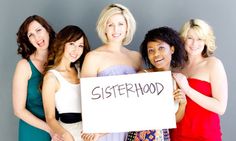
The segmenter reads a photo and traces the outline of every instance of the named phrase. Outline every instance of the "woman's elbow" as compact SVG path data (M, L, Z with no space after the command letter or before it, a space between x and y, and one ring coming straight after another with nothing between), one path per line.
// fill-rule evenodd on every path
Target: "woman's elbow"
M24 110L22 109L15 109L14 107L13 111L15 116L19 118L21 118Z
M50 124L52 122L56 120L55 116L51 116L45 115L46 121L46 122Z
M221 105L216 109L215 113L216 113L221 116L225 113L227 105L223 104Z
M226 108L223 108L219 110L218 113L220 116L224 115L224 114L226 110Z
M20 113L18 111L14 110L14 114L16 117L20 117L19 116Z

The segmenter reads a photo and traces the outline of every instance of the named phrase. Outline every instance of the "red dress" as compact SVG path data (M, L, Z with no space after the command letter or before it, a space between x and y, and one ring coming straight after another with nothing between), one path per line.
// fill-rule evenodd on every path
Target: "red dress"
M182 120L178 123L177 124L177 128L170 130L171 141L222 141L221 137L222 135L220 125L220 119L218 114L214 113L203 108L189 98L187 96L187 104L185 114ZM190 86L197 91L207 96L212 97L211 84L208 82L197 79L191 78L189 78L188 81Z

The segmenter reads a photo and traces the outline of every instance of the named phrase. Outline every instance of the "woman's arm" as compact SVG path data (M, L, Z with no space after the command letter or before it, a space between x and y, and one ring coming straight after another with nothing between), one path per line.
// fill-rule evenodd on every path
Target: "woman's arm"
M226 73L224 67L222 63L219 59L215 58L211 60L210 64L209 62L210 72L210 80L212 88L212 96L213 98L211 102L210 103L206 103L206 108L210 107L209 108L209 110L213 111L219 114L219 115L223 115L225 113L227 105L228 95L228 85Z
M67 130L62 127L56 119L55 114L55 94L58 88L60 87L57 78L51 73L49 72L48 71L44 77L43 82L42 92L44 109L46 118L46 120L48 124L53 131L53 132L57 134L61 137L63 137L64 141L73 141L73 137L72 136Z
M27 91L28 81L31 76L31 70L28 61L24 59L23 59L19 61L16 67L13 79L13 86L12 90L13 102L13 106L14 114L19 118L31 125L35 127L43 130L49 133L50 133L50 129L48 125L42 120L38 118L29 111L26 108Z
M213 59L211 59L208 63L210 81L212 89L212 97L210 97L206 96L191 88L188 83L187 79L184 75L179 73L175 74L174 73L174 77L180 87L186 94L186 95L198 104L204 108L208 110L216 113L220 115L223 115L226 109L228 96L228 87L226 74L224 69L223 65L220 60L219 60L215 58Z
M129 54L131 54L134 66L136 66L137 70L135 71L139 72L143 71L142 63L143 65L141 54L139 52L135 51L131 51L131 53Z
M92 51L88 53L85 58L82 66L81 73L81 77L97 77L99 70L99 64L103 63L99 60L101 60L98 53L96 51ZM96 141L101 137L107 134L108 133L82 133L82 135L81 136L84 141ZM105 61L107 60L102 60Z
M177 111L176 114L176 121L177 123L182 120L182 119L184 116L186 106L187 102L185 94L183 93L181 89L176 89L174 92L174 99L177 103L178 101L179 106Z

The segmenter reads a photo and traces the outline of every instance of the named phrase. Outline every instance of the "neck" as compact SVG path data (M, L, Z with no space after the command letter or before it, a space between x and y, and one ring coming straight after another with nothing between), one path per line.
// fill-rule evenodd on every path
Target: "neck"
M34 59L39 60L43 62L45 62L47 59L48 55L48 51L37 51L33 54L34 58Z
M188 65L195 65L202 61L204 58L201 56L188 56Z
M63 59L62 59L60 63L57 68L61 71L69 71L73 68L70 66L71 62L67 61Z
M119 51L120 52L121 51L123 47L121 43L113 42L109 42L111 43L108 43L105 47L110 50L113 51Z

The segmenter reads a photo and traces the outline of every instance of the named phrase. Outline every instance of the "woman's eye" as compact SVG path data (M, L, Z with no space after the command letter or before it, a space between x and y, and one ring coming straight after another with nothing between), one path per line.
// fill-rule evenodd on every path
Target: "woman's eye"
M74 46L74 44L75 43L71 42L68 44Z
M37 29L37 32L39 32L43 30L40 28L41 29Z
M154 51L154 49L148 49L148 53L153 53Z
M33 35L31 34L27 35L28 37L29 38Z
M159 50L164 50L166 48L161 46L160 45Z
M80 48L83 48L85 46L83 45L79 45Z

